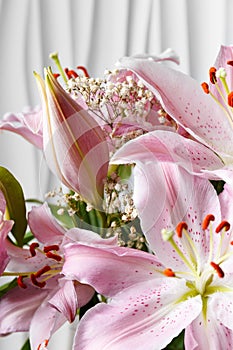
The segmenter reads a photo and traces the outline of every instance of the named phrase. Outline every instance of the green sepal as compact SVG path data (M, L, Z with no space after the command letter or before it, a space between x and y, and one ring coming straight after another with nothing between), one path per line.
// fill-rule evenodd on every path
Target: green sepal
M23 191L21 186L14 176L4 167L0 167L0 189L3 193L6 200L7 210L7 214L9 215L9 219L11 219L14 221L14 225L11 231L16 240L18 246L23 246L23 241L24 235L27 227L26 212L25 201Z
M163 349L166 350L184 350L184 331L182 331L178 336L174 338L170 344L165 348Z

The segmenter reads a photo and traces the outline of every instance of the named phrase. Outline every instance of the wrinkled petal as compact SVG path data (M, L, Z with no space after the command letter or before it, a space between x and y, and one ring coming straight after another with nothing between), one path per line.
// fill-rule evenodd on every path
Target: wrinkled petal
M151 162L172 162L181 166L191 173L201 175L203 170L209 169L208 170L212 171L223 167L223 164L217 155L206 147L192 140L185 138L175 132L169 131L157 130L139 137L127 143L117 151L111 160L111 163L118 164L140 162L144 163Z
M63 241L63 245L67 242L75 243L79 242L86 243L89 245L97 246L101 246L105 247L110 246L117 246L118 244L118 239L117 235L104 239L101 238L100 235L92 231L83 229L75 228L71 228L73 229L68 230L65 235L65 239Z
M119 292L140 281L145 281L149 279L155 280L153 279L163 276L156 269L163 271L163 267L152 254L147 253L134 249L120 247L110 248L92 247L79 244L73 244L65 247L65 261L62 272L68 278L80 281L82 283L91 285L99 293L108 296L112 296Z
M80 322L75 339L74 346L74 350L100 350L104 349L109 350L129 349L142 350L147 350L162 349L189 324L196 318L201 311L202 303L200 297L192 298L180 303L175 303L187 290L184 280L177 280L171 279L143 282L118 294L109 304L99 304L88 311ZM172 293L174 289L177 293Z
M23 288L16 287L5 294L0 300L0 307L1 311L0 316L0 334L4 335L4 334L21 331L28 331L30 326L31 320L36 310L40 305L48 293L46 290L42 290L29 285L28 284L26 292Z
M37 310L34 315L31 321L29 332L30 338L30 342L32 350L38 350L39 345L45 341L49 340L53 333L54 333L65 323L66 319L64 315L51 306L45 301Z
M192 350L205 350L210 349L217 350L221 349L228 350L232 350L233 344L233 334L232 330L223 325L216 317L215 313L218 309L208 308L207 315L207 320L204 320L202 313L186 328L185 333L185 348Z
M139 78L155 95L159 100L165 110L174 120L199 141L209 146L223 156L233 156L233 140L232 125L221 108L210 96L205 94L197 81L179 71L170 68L166 66L152 61L148 61L130 58L127 58L121 61L121 68L133 71Z
M52 215L48 205L46 202L44 204L38 207L33 207L31 211L29 212L28 217L28 222L31 229L35 237L41 242L47 244L51 243L54 244L57 242L61 242L64 236L65 232L64 228L60 225Z
M33 110L25 111L21 113L13 114L10 113L6 114L0 122L0 130L7 130L13 132L22 136L28 141L37 147L37 148L42 149L43 145L42 121L42 111L40 108L36 108Z
M76 316L78 309L88 303L93 296L95 292L93 288L88 285L81 284L77 281L65 280L59 281L61 286L57 293L49 300L49 303L65 316L69 322L73 322Z
M158 55L156 54L136 54L131 56L132 58L139 59L143 59L152 61L157 62L167 61L171 61L179 65L180 61L179 57L175 51L169 48L167 49ZM120 65L120 63L127 57L122 57L116 64L116 66Z

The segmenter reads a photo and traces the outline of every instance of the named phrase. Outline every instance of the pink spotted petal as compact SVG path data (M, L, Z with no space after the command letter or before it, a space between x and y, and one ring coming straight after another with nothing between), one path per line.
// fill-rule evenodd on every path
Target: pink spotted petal
M217 349L232 350L233 346L233 334L232 330L226 327L222 322L217 319L216 314L217 309L212 307L213 305L210 301L208 304L209 306L207 310L207 320L205 321L202 313L186 328L185 333L185 348L191 350L198 350Z
M144 163L153 162L172 162L183 167L191 173L201 175L204 170L214 171L215 170L223 167L222 161L209 149L201 144L189 139L185 138L178 134L172 131L156 130L157 131L150 132L127 143L115 154L111 160L111 163L121 164L124 163L135 163L140 162Z
M74 346L74 350L100 350L104 349L109 350L129 349L142 350L147 350L162 349L188 325L196 318L201 311L202 303L200 297L192 298L177 304L176 302L187 290L185 281L170 278L162 281L159 279L140 283L120 293L108 304L100 304L89 310L84 316L79 325L75 339ZM177 291L174 293L170 292L173 290Z
M46 290L42 290L38 288L28 285L26 290L18 287L16 287L5 294L0 300L0 307L1 311L0 316L0 334L2 335L14 332L23 331L28 331L30 324L32 318L36 310L40 305L48 293Z
M121 67L132 71L137 74L140 79L157 97L168 114L179 124L198 140L209 146L223 156L233 156L233 140L232 125L223 111L210 96L204 93L199 83L187 75L163 65L155 62L127 58L121 62Z
M182 221L186 222L188 226L188 233L195 246L196 255L194 259L202 263L208 259L209 249L209 232L204 232L201 226L202 222L206 215L210 214L214 214L216 221L215 228L221 220L220 206L216 192L208 180L194 177L178 167L174 164L161 165L162 173L158 175L157 168L152 164L142 167L144 173L140 170L135 172L135 195L134 193L135 204L140 218L143 231L152 249L164 265L183 271L187 267L174 250L171 244L163 239L161 232L162 229L175 230L178 224ZM175 234L173 237L182 251L187 252L184 242L185 238L181 239ZM215 235L214 250L217 249L220 236ZM160 205L155 207L154 203L154 196ZM144 191L139 190L143 187Z
M33 207L31 211L29 212L28 217L28 222L31 229L35 237L41 242L45 244L50 244L48 243L54 244L62 241L64 236L65 232L64 228L60 225L58 223L52 215L48 205L46 202L44 204L38 207Z
M65 247L65 261L62 272L67 278L80 281L82 283L91 285L99 293L108 296L112 296L121 291L122 291L136 283L155 279L162 276L156 269L163 271L163 268L153 255L145 252L128 248L118 247L111 248L109 247L94 247L77 244L72 244L72 245Z

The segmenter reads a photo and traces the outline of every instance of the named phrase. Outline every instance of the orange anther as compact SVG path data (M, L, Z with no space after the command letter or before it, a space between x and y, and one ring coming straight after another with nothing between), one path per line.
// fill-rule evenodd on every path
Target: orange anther
M217 227L215 231L217 233L218 233L224 229L226 230L224 231L228 231L230 228L230 223L227 221L223 220Z
M209 92L209 85L205 82L204 81L201 85L203 89L203 91L207 94L209 94L210 90Z
M224 273L220 266L217 264L213 262L210 263L210 264L216 271L219 277L222 278L224 277Z
M231 107L233 107L233 91L229 93L228 96L228 105Z
M202 229L205 230L207 229L210 223L210 221L214 221L215 219L214 215L210 214L206 215L206 216L202 222Z
M164 270L163 273L165 276L170 277L175 277L175 274L173 270L169 268L168 268Z
M229 60L228 59L227 64L233 66L233 60Z
M210 81L213 85L214 84L217 82L216 75L216 69L215 67L211 67L209 70L209 73Z
M179 238L183 237L182 236L182 232L185 228L186 231L188 228L188 226L186 222L181 222L177 225L176 230L176 232Z

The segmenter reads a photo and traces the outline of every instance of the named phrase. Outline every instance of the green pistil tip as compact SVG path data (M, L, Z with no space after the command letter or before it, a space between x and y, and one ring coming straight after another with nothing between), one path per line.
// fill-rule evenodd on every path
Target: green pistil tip
M67 78L62 67L58 56L58 52L53 52L55 53L51 53L49 56L55 63L65 83L67 84Z
M173 237L174 233L175 232L167 229L163 229L161 230L162 238L164 241L168 241Z

